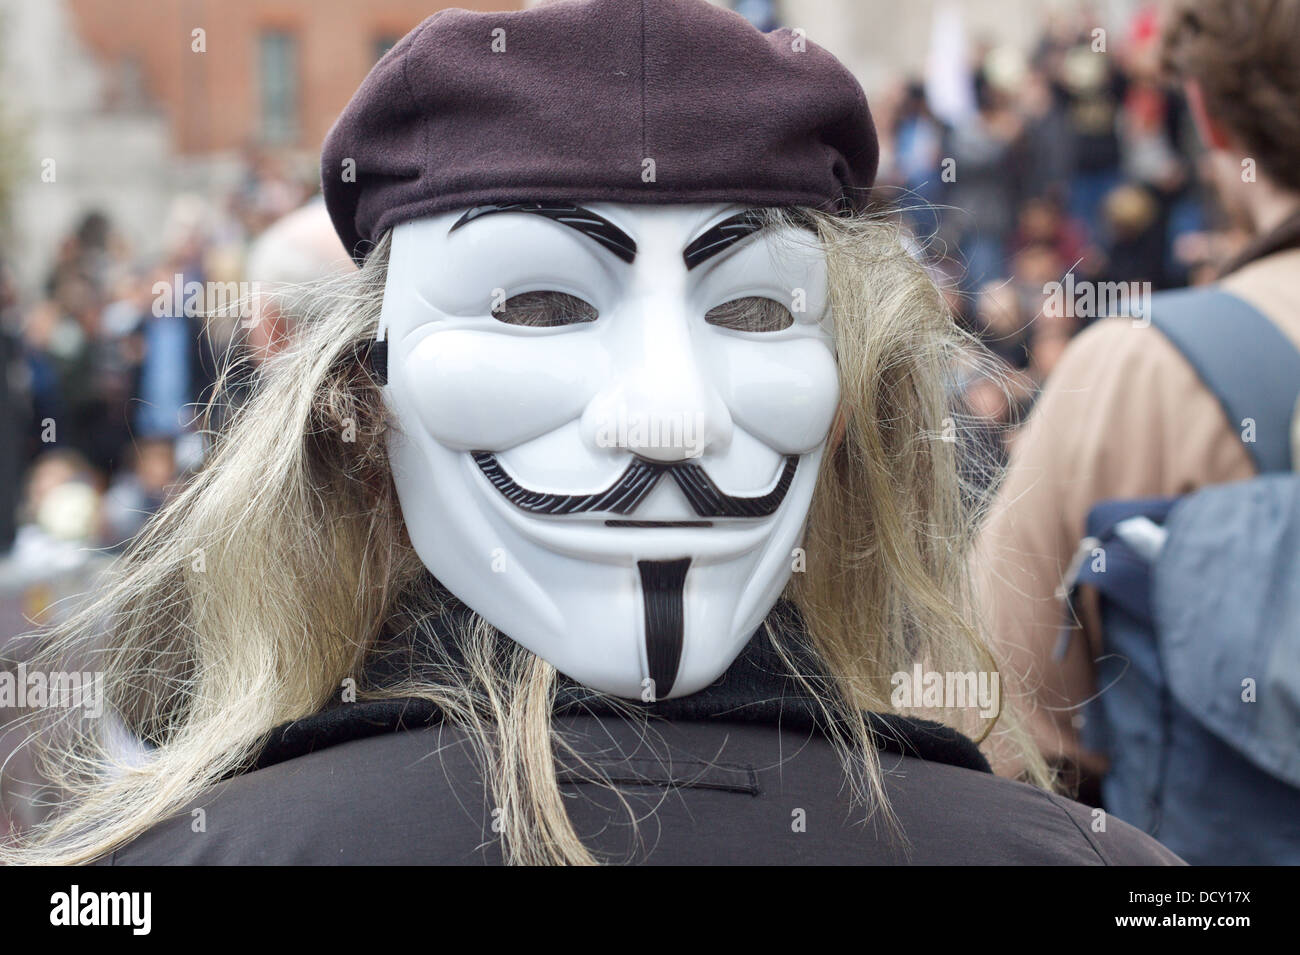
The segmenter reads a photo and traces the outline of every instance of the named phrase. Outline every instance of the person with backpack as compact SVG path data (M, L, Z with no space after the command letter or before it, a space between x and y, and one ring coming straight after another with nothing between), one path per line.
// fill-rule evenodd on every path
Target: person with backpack
M1248 223L1254 238L1209 287L1162 293L1088 329L1068 347L1013 448L1009 468L981 534L974 561L1010 690L1035 702L1030 725L1042 753L1068 773L1102 781L1102 804L1157 837L1192 862L1300 862L1300 554L1300 501L1291 446L1292 419L1300 391L1300 11L1300 0L1181 0L1170 9L1164 36L1165 63L1181 80L1227 213ZM994 761L1013 772L1016 761Z

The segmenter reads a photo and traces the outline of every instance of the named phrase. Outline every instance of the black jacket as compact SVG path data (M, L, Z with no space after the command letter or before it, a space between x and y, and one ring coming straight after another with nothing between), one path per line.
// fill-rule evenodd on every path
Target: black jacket
M558 700L557 725L589 767L569 758L559 774L569 814L585 843L602 861L677 864L896 863L959 864L1177 864L1179 859L1150 838L1115 818L1094 832L1093 809L994 775L971 740L938 724L890 715L865 714L880 752L887 793L903 836L891 835L879 819L863 825L864 810L850 802L841 765L813 706L761 636L757 637L717 684L691 697L648 705L649 722L629 718L578 685L566 684ZM222 782L186 810L101 861L106 864L440 864L501 862L499 819L467 735L422 700L341 704L277 730L253 770ZM634 827L617 794L590 780L593 768L616 786L639 822Z

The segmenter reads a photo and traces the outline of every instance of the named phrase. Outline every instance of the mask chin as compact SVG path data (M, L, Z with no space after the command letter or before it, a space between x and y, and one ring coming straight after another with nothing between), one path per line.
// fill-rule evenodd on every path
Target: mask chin
M777 239L750 240L719 260L688 268L681 251L736 211L730 206L648 207L603 205L590 207L635 253L631 262L607 252L599 241L539 216L519 213L486 216L465 227L463 213L400 225L394 235L382 321L387 331L390 458L402 511L414 548L435 578L489 623L581 684L623 697L648 701L694 693L718 679L740 652L788 583L838 397L833 351L824 325L825 279L821 253L788 253ZM792 276L817 310L770 337L710 326L701 319L713 304L787 290ZM556 327L509 327L493 316L490 293L550 286L591 303L599 318ZM625 433L603 443L591 409L615 408L627 422L665 422L696 413L689 450ZM652 381L673 381L676 389L648 387Z

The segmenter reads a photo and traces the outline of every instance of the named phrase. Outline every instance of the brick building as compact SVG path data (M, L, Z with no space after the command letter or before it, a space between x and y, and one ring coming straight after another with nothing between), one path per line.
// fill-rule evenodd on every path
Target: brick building
M66 0L75 27L107 75L106 105L132 107L146 102L158 106L166 115L176 150L183 154L219 152L255 146L286 147L316 151L331 123L379 56L429 14L446 5L485 10L519 8L520 0L457 0L447 3L423 0L164 0Z
M450 6L489 10L518 9L530 0L167 0L0 0L0 201L0 253L26 292L34 295L63 237L90 210L101 211L143 256L156 254L172 200L183 193L219 199L239 182L254 155L280 157L303 183L315 178L315 159L327 129L381 53L429 14Z

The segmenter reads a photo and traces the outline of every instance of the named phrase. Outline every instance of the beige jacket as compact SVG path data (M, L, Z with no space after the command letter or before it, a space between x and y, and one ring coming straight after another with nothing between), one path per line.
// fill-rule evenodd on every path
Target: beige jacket
M1179 495L1204 485L1249 478L1256 471L1233 425L1181 355L1157 329L1118 318L1097 323L1074 340L1051 375L1034 410L1013 446L1009 469L979 541L974 566L1009 692L1032 697L1031 729L1045 756L1068 758L1094 771L1103 765L1098 756L1079 750L1077 706L1094 694L1092 661L1099 651L1095 627L1074 630L1063 659L1054 658L1066 612L1057 590L1084 534L1086 515L1095 503L1112 498ZM1300 348L1300 249L1290 249L1256 260L1222 279L1221 287L1257 307ZM1014 765L1001 763L999 771L1014 771Z

